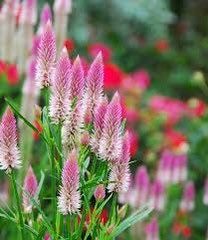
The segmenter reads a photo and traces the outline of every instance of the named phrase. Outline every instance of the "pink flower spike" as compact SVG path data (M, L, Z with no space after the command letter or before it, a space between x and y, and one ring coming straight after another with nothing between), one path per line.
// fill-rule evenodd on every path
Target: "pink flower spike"
M64 48L61 53L61 55L57 63L56 69L55 69L52 87L51 86L52 94L50 99L49 108L49 114L53 122L53 123L57 124L62 122L65 120L67 113L69 109L69 88L70 84L69 80L71 64L68 55L66 48Z
M52 14L51 9L48 3L46 3L43 7L40 18L40 22L42 23L40 23L43 27L46 23L47 24L48 21L51 21L52 23Z
M76 97L79 101L82 96L84 88L84 73L81 61L78 55L74 62L71 69L70 78L70 95L69 97L72 102Z
M96 107L97 103L99 103L102 97L103 93L104 70L102 55L103 54L99 53L94 60L89 69L87 75L86 82L85 93L83 99L83 107L84 117L87 111L89 111L93 116L94 112L94 108Z
M97 201L100 201L104 199L105 197L105 188L103 184L101 184L97 186L94 193L94 196Z
M26 213L30 213L32 210L32 203L30 198L34 198L36 194L38 186L38 183L35 175L31 166L30 166L27 173L24 181L23 190L23 204L24 210Z
M94 133L91 139L90 144L93 151L98 154L99 146L100 145L99 143L102 133L104 123L104 119L108 103L108 101L107 97L103 97L101 101L99 103L95 109L94 120Z
M159 240L159 231L158 222L156 218L153 218L150 223L147 224L145 228L146 238L146 240Z
M100 141L99 153L102 158L109 161L114 161L120 158L120 157L122 153L122 145L121 126L122 114L122 110L120 102L120 97L118 93L115 93L112 100L111 101L107 107L106 113L104 119L102 135Z
M36 23L37 19L37 1L35 0L25 0L22 2L20 16L20 21L19 19L20 24L26 24L24 23L34 25Z
M148 169L144 166L142 166L138 168L135 176L135 189L137 193L137 201L136 205L139 206L145 204L148 198L149 188L150 183L149 176L147 170Z
M129 168L130 152L130 145L128 132L124 135L122 145L122 153L120 157L120 158L117 159L117 162L112 162L112 168L110 173L109 180L110 182L108 186L109 192L113 192L114 191L119 193L123 193L128 191L130 183L131 177Z
M75 150L73 150L69 155L68 159L65 163L62 173L62 184L59 195L58 200L58 206L59 210L63 215L72 214L78 212L81 204L80 199L81 198L79 190L79 169L77 159L77 154Z
M195 206L195 201L194 203L195 197L195 190L194 183L192 181L188 181L190 182L187 182L184 188L183 195L180 206L180 208L182 211L189 212L193 210Z
M14 116L13 113L9 107L8 107L3 115L1 122L0 129L0 169L5 170L9 172L10 170L14 168L20 168L20 163L21 165L20 158L20 154L19 149L17 145L17 132L16 121Z
M155 210L159 211L163 211L165 206L165 189L164 185L160 182L161 181L155 180L155 183L154 181L151 187L150 194L150 202L153 208L154 206Z
M41 36L38 53L37 60L36 79L37 83L40 88L49 87L52 83L52 77L55 63L56 55L56 48L55 35L53 31L52 26L50 21L48 21L44 28L43 32Z

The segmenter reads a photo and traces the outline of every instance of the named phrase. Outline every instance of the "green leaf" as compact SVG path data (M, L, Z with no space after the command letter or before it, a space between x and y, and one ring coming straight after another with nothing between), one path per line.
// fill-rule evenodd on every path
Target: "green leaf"
M152 210L153 209L148 206L149 205L145 205L145 206L140 209L139 209L134 213L126 219L119 224L116 228L114 232L111 234L112 238L116 238L117 237L128 228L140 221L147 217L151 212Z

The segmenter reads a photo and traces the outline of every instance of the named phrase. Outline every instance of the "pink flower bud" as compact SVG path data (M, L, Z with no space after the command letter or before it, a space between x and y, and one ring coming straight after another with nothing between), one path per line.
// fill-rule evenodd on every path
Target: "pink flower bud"
M150 223L147 224L145 228L146 238L146 240L159 240L159 231L158 222L156 218L153 218Z
M52 14L51 9L48 3L46 3L43 7L40 18L41 24L42 26L46 25L48 21L51 21L52 23Z
M24 181L23 190L23 203L24 211L28 213L30 213L32 210L32 203L31 198L34 198L36 194L38 186L37 180L35 175L31 166L30 166L27 173Z
M105 188L103 184L101 184L97 186L95 190L94 195L95 199L99 201L103 200L105 197Z
M203 203L206 205L208 205L208 176L205 181L204 190Z
M194 203L195 197L195 190L194 183L191 181L189 181L189 183L188 181L184 187L183 196L181 201L180 208L183 211L188 212L193 210L195 206L195 201Z

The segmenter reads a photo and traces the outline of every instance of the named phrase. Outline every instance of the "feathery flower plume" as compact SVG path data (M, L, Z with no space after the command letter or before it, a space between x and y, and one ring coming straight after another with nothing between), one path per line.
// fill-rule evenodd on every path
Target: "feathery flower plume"
M179 154L181 155L176 154L173 159L172 174L172 182L174 183L178 183L182 181L185 181L187 177L187 155L185 154Z
M147 224L145 228L146 238L146 240L157 240L161 239L159 237L159 231L158 222L156 218L154 218L150 221L151 222Z
M101 184L97 186L94 192L94 196L96 200L100 201L104 199L105 197L105 188L103 184Z
M95 106L96 108L97 103L99 103L103 95L103 87L104 75L104 71L103 60L101 52L96 56L96 57L90 67L87 74L86 80L86 84L85 91L83 99L83 118L84 118L86 114L91 114L93 117L94 111Z
M58 206L59 210L63 215L72 214L78 212L81 204L80 202L79 181L79 169L77 159L77 155L76 150L73 150L69 155L68 159L65 163L62 173L62 184L59 195L58 200Z
M72 101L76 99L78 102L81 98L83 93L84 87L84 73L81 61L78 55L74 62L71 69L70 78L70 92L69 97L70 101Z
M205 181L204 187L204 191L203 202L205 205L208 205L208 176Z
M150 202L152 206L155 210L159 211L163 211L165 206L165 188L163 184L163 183L158 180L155 180L152 185L151 187L150 194L149 199L150 197Z
M51 9L48 3L44 4L44 5L41 12L40 21L42 26L45 26L43 25L47 24L48 21L51 21L52 23L52 14Z
M192 181L188 181L190 182L187 182L184 188L183 195L180 206L180 209L183 211L188 212L193 210L195 206L195 201L194 203L195 197L195 190L194 183Z
M44 28L41 38L39 48L37 59L36 80L40 88L49 87L52 83L52 78L55 62L56 56L56 52L55 35L53 31L52 26L50 21L48 21Z
M70 0L55 0L54 3L53 9L54 11L54 26L56 37L57 43L57 47L58 51L62 49L65 39L66 39L67 31L68 16L72 9L72 1Z
M90 144L93 151L98 154L99 146L100 145L99 143L102 133L104 123L104 119L108 103L108 101L107 97L103 97L101 101L100 101L95 109L94 120L94 132L92 137L91 138Z
M66 48L63 48L61 55L57 63L56 68L54 74L51 90L52 90L52 93L49 106L50 113L49 114L53 122L56 124L63 122L65 119L68 111L69 105L69 88L70 84L69 80L71 64L68 55Z
M147 170L148 169L144 166L142 166L138 168L135 176L135 189L137 193L136 201L136 205L139 206L140 206L146 203L147 199L148 199L149 187L150 184L149 177Z
M20 25L24 24L35 25L35 24L37 20L37 1L35 0L25 0L22 2L20 18L19 21Z
M127 131L123 138L122 148L122 152L118 161L112 164L111 172L110 173L109 178L110 184L109 182L108 188L109 192L116 192L120 193L127 192L129 188L130 182L130 171L129 167L130 153L130 144L128 132Z
M110 161L115 161L120 158L122 151L122 145L121 126L122 114L122 110L120 102L120 97L118 93L117 94L116 92L111 101L107 107L106 112L104 119L102 135L100 141L99 153L102 158L107 160Z
M30 166L26 175L25 180L24 178L23 193L23 207L25 212L27 213L31 213L32 211L32 207L33 205L31 201L31 198L34 198L37 192L38 184L36 177L31 166Z
M19 168L21 163L20 160L20 153L17 144L17 134L16 121L14 116L13 113L9 107L8 107L3 115L1 122L0 129L0 169L6 170L7 171L11 171L12 168Z
M79 103L76 106L67 113L67 116L63 124L62 131L62 143L65 154L66 157L70 151L77 146L78 143L80 139L82 122L81 121L81 115L82 109Z

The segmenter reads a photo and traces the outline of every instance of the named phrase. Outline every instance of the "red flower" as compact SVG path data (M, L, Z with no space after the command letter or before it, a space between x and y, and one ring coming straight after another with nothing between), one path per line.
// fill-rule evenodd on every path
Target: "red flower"
M144 69L142 69L137 71L133 73L132 72L132 77L133 81L140 89L144 90L148 88L150 84L150 76L148 72Z
M115 64L111 63L109 63L104 65L104 87L108 90L116 89L120 87L124 74L120 68Z
M176 131L172 129L168 130L167 130L165 134L166 136L166 138L171 147L175 148L179 147L183 144L187 142L186 136L180 132L178 131Z
M111 59L112 51L108 46L103 43L95 43L90 45L89 44L88 51L89 53L92 58L94 59L101 50L102 54L104 62L109 61Z
M68 53L70 53L74 50L75 46L74 41L71 39L66 39L64 43L64 45L67 49Z
M202 101L198 99L194 98L193 98L189 100L188 103L188 108L190 116L195 117L201 117L205 114L207 106L205 105L207 104Z
M132 129L128 129L130 142L130 151L131 157L135 157L139 148L139 138L137 132L136 132Z
M16 85L19 81L19 74L17 68L18 67L14 64L11 64L7 66L6 75L7 75L8 83L11 85Z
M33 137L35 141L38 141L39 140L39 136L42 131L43 131L43 127L41 122L40 121L36 119L34 123L34 126L37 128L38 132L36 131L33 132Z
M182 235L186 238L187 238L191 237L192 233L191 228L186 225L184 225L182 231Z
M168 51L170 47L168 41L165 39L159 39L155 44L155 49L160 53L164 53Z
M7 65L4 61L0 60L0 75L5 74L7 66Z
M179 222L174 222L172 229L172 230L175 235L179 235L181 232L183 225Z

